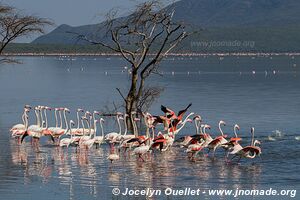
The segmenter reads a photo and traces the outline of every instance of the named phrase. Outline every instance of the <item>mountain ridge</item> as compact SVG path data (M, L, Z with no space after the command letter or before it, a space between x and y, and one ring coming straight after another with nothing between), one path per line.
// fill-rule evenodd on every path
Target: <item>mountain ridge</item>
M248 38L253 38L259 42L263 46L273 45L276 51L276 44L270 44L276 39L282 38L286 41L279 43L282 45L286 43L293 45L291 41L295 41L299 46L300 36L290 27L300 27L300 1L294 0L181 0L167 6L163 9L175 9L174 21L184 21L185 23L202 30L204 30L197 34L196 39L200 40L204 38L206 40L233 40L232 35L235 35L238 40L248 40ZM76 35L70 33L75 33L87 35L96 33L97 31L100 35L105 33L99 31L103 25L103 22L96 24L92 24L74 27L64 24L61 25L51 32L36 39L31 43L36 44L73 44L78 42ZM263 29L267 30L267 34L262 31ZM245 30L249 29L249 34ZM225 33L223 35L217 32ZM79 43L84 44L81 40ZM254 31L258 29L261 31ZM249 35L250 33L255 35Z

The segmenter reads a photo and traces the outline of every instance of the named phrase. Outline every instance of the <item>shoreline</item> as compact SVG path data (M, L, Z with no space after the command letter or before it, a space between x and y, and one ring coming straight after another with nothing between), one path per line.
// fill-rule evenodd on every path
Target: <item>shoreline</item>
M266 56L264 57L271 56L300 56L300 53L293 53L287 52L277 53L271 52L267 53L259 52L255 53L247 52L241 52L223 53L219 53L215 52L217 53L171 53L166 56L177 57L190 57L211 56ZM121 56L121 54L113 53L3 53L0 57L3 56L9 57L36 56L50 56L48 57L55 56L62 56L60 57L67 56L100 56L98 57L117 56L117 57ZM151 56L155 54L149 54Z

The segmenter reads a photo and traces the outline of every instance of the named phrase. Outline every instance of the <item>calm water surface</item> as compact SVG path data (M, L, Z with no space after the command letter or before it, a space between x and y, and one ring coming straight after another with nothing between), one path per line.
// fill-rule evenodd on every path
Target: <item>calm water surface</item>
M296 139L300 134L300 58L284 56L262 57L226 57L222 59L215 56L178 58L169 58L162 63L161 70L164 76L154 76L149 80L152 84L165 87L164 93L151 108L151 113L160 114L159 108L162 103L178 111L192 101L193 105L190 110L201 115L205 122L212 125L212 135L216 135L218 121L222 119L228 123L224 131L232 135L232 127L237 122L241 128L242 145L248 145L250 138L250 127L255 126L257 139L262 140L262 158L254 161L244 161L239 164L225 164L221 150L217 155L217 159L201 158L195 162L189 161L183 149L174 147L170 152L152 155L146 162L137 161L135 156L124 157L112 164L107 160L108 146L104 145L99 149L92 149L88 152L76 152L75 148L61 149L48 144L46 139L41 141L41 152L36 152L31 146L29 140L20 146L10 138L8 130L14 124L19 123L23 104L58 106L68 107L73 111L69 117L75 119L74 109L81 107L87 110L101 110L106 105L119 102L120 97L114 88L119 87L123 92L128 86L128 75L123 68L127 65L118 58L92 57L63 58L53 57L20 57L24 64L16 65L0 65L0 151L0 195L2 199L124 199L129 197L115 197L111 194L112 188L119 187L123 192L125 188L136 189L150 188L163 189L169 187L179 189L187 187L205 189L300 189L300 141ZM112 119L105 122L105 132L118 129ZM195 130L193 124L188 124L179 135L193 134ZM200 199L216 199L206 195L202 195ZM149 199L166 199L166 196L157 196ZM30 122L35 122L31 111ZM275 142L268 139L269 135L273 136ZM169 197L169 199L182 199L182 197ZM199 199L199 197L185 197L189 199ZM281 133L279 138L274 132ZM50 122L54 126L52 115ZM228 197L218 197L222 199L228 199ZM146 197L131 197L142 199Z

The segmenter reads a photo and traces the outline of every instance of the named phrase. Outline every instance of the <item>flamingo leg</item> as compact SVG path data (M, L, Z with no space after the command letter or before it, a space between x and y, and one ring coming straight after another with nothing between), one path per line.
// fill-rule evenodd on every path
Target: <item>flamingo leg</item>
M139 158L144 162L146 161L142 158L141 154L139 154Z

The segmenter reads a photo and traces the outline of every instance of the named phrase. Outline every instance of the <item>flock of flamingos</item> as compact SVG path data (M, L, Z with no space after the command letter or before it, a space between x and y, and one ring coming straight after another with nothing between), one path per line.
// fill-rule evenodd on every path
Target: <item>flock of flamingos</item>
M154 116L149 113L142 113L141 117L144 121L145 127L145 135L138 135L138 130L137 121L141 120L136 117L137 113L133 111L130 115L117 112L115 116L119 128L119 132L104 133L103 126L104 120L98 111L91 112L81 109L77 109L77 124L72 120L67 121L67 114L71 111L67 108L51 108L47 106L37 106L32 109L29 105L25 105L22 117L23 123L14 125L10 130L11 136L17 140L18 144L21 144L27 136L31 137L31 144L38 148L39 146L39 139L44 136L49 137L56 146L65 147L75 147L81 150L88 150L94 146L97 148L104 143L108 143L110 148L110 152L107 158L112 162L120 159L120 155L128 153L136 155L138 160L145 161L146 154L157 152L167 152L174 144L184 149L187 154L189 159L193 160L198 156L209 156L209 152L214 158L216 149L223 149L225 159L228 163L236 158L238 163L241 158L246 158L253 159L261 154L260 142L254 139L254 127L251 128L252 139L250 145L243 148L239 143L242 139L238 136L237 131L241 128L236 124L233 128L232 137L228 135L224 134L221 127L227 124L221 120L218 127L220 132L218 136L214 138L207 132L211 127L207 124L203 124L201 116L190 112L184 119L183 117L191 105L190 103L186 108L176 113L172 110L164 106L160 106L165 115L159 116ZM184 136L179 138L177 136L182 129L188 122L195 122L196 134ZM48 124L47 113L52 111L54 109L55 126L51 127ZM36 124L29 125L29 110L33 110L36 117ZM127 118L131 118L133 130L133 134L127 134ZM156 134L157 124L163 124L163 129ZM98 125L102 134L98 133ZM124 126L124 132L121 131ZM121 124L123 120L124 125Z

